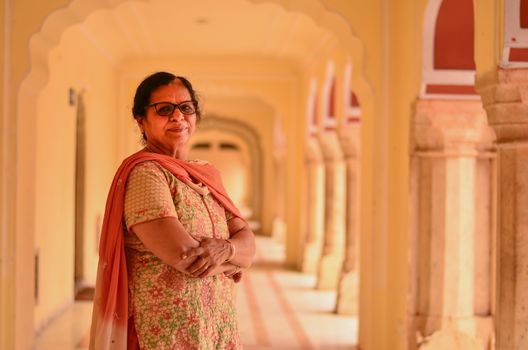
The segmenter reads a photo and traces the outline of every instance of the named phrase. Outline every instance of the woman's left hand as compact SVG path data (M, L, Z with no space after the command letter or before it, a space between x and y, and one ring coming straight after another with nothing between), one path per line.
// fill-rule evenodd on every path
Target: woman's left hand
M195 258L193 263L186 268L186 272L195 277L205 277L210 275L216 268L220 266L229 258L230 252L230 243L223 239L213 238L204 238L200 240L200 246L189 250L181 257L185 260Z

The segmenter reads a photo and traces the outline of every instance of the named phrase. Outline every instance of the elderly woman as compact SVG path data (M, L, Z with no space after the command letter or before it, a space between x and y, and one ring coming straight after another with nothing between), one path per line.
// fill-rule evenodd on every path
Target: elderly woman
M195 92L187 79L163 71L148 77L138 86L134 100L133 113L145 141L145 148L125 160L117 172L108 197L100 246L100 256L91 332L90 349L240 349L233 293L233 283L240 278L240 270L249 267L255 252L254 235L224 190L217 170L207 162L186 160L187 145L201 115Z

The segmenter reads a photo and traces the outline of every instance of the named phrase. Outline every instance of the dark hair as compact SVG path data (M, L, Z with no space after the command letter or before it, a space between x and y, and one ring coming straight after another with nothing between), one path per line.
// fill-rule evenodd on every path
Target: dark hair
M195 104L196 108L196 112L197 122L199 122L201 118L201 111L197 95L190 82L185 77L179 76L166 72L157 72L145 78L138 86L134 98L134 104L132 110L133 117L136 119L140 119L146 117L146 109L150 102L150 98L153 91L164 85L168 85L172 82L177 79L184 85L189 92L191 99Z

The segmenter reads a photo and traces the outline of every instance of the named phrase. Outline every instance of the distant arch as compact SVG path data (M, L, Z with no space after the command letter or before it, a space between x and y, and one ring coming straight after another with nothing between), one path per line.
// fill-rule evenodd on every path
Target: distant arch
M206 143L199 137L201 132L206 132L211 130L224 132L228 134L232 134L243 140L246 145L250 160L250 172L249 177L250 179L249 190L251 194L250 203L250 207L252 211L252 215L250 219L261 221L264 216L262 212L263 208L261 201L265 187L262 175L264 172L264 166L261 142L259 135L252 127L240 121L216 115L207 115L200 124L199 128L196 133L196 141L192 141L191 147L195 144L201 144Z
M325 130L335 130L337 126L337 121L335 103L336 98L335 97L336 83L335 70L335 66L334 62L330 61L327 64L325 80L323 87L322 95L323 103L323 125Z

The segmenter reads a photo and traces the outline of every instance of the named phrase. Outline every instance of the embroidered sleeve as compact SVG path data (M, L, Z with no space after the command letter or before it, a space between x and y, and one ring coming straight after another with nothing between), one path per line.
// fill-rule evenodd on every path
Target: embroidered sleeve
M159 165L154 162L146 162L136 165L129 175L127 181L125 196L124 211L125 222L128 229L136 224L164 217L177 217L175 208L168 181Z

